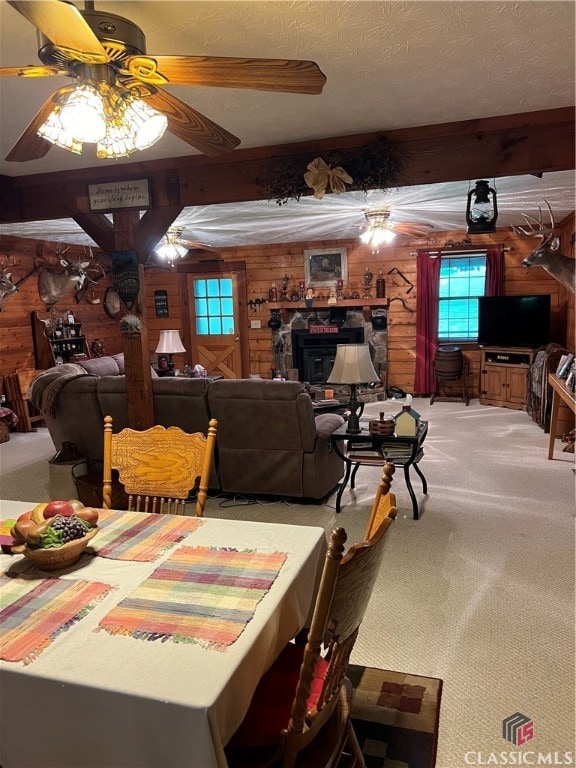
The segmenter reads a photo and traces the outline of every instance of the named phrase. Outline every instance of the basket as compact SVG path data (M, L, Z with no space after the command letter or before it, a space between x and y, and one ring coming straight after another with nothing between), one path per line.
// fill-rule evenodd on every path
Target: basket
M77 476L75 472L75 467L72 468L72 474L76 487L78 499L87 507L102 508L103 504L102 493L103 482L102 463L98 461L89 462L88 473ZM111 508L117 510L124 510L128 509L128 496L125 491L123 484L119 481L117 471L113 470L112 479Z
M394 420L390 419L384 420L371 420L368 425L370 434L377 436L386 436L393 435L395 430L395 424Z
M91 540L98 532L98 527L94 527L83 538L74 540L67 543L58 548L40 548L36 549L25 546L23 550L24 556L32 562L39 568L46 571L52 571L64 569L72 565L78 561Z
M9 441L10 439L9 427L7 425L1 418L0 421L0 444Z

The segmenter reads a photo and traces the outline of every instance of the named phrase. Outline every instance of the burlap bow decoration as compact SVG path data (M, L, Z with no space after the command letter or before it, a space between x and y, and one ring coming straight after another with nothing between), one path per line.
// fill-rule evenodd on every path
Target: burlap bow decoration
M338 195L346 190L345 185L354 183L352 177L340 166L332 169L322 158L318 157L308 164L307 171L304 175L304 179L308 187L313 188L315 199L322 199L329 185L332 192Z

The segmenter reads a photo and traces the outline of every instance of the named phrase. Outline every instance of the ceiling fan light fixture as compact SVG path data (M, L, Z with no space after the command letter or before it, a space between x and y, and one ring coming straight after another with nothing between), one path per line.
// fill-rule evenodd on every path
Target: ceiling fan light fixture
M50 114L44 124L39 128L37 132L39 136L55 145L67 150L81 156L83 147L82 143L73 138L62 126L59 117L59 113L62 108L58 105Z
M134 137L135 148L139 150L147 149L157 142L163 135L168 125L168 121L165 115L150 107L142 99L135 99L128 105L125 115L125 120L130 124Z
M155 250L156 254L161 258L169 262L172 267L174 262L178 258L182 258L187 255L189 249L182 245L178 241L182 234L182 229L176 227L172 227L167 231L163 241L159 244Z
M361 241L367 245L371 245L373 252L377 252L380 244L388 244L392 242L397 235L392 229L388 221L390 214L390 208L367 210L363 213L368 224L368 227L360 236Z
M81 82L62 103L56 105L46 121L38 131L38 135L63 148L78 154L82 153L84 143L96 143L96 156L100 159L113 159L130 156L134 151L148 149L163 136L168 124L166 116L149 106L134 94L106 80Z
M106 136L106 118L102 96L94 86L86 84L76 88L62 105L59 114L59 119L63 130L75 140L80 143L96 143Z

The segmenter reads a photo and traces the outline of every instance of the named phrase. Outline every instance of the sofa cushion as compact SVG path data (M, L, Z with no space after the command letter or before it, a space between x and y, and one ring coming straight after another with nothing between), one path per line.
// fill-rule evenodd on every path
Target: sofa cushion
M344 424L345 420L341 415L337 414L325 413L327 414L320 414L315 417L316 431L319 438L328 443L330 443L330 439L333 432Z
M120 370L119 361L112 356L104 356L104 357L85 360L81 362L82 367L86 370L86 372L99 377L102 376L115 376L125 372Z

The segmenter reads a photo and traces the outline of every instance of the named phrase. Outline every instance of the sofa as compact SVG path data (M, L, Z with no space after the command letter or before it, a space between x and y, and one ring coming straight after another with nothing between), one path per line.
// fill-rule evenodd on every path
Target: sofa
M218 419L217 441L210 488L228 494L271 496L318 500L327 496L344 474L343 462L330 447L330 434L345 422L339 414L322 414L315 416L311 400L300 382L256 379L212 380L208 378L158 377L152 377L155 423L166 427L177 426L187 432L207 432L210 418ZM52 367L41 374L31 383L30 400L43 415L56 449L60 449L65 441L73 444L88 461L101 461L103 450L103 420L105 415L112 415L115 432L128 426L124 358L122 354Z

